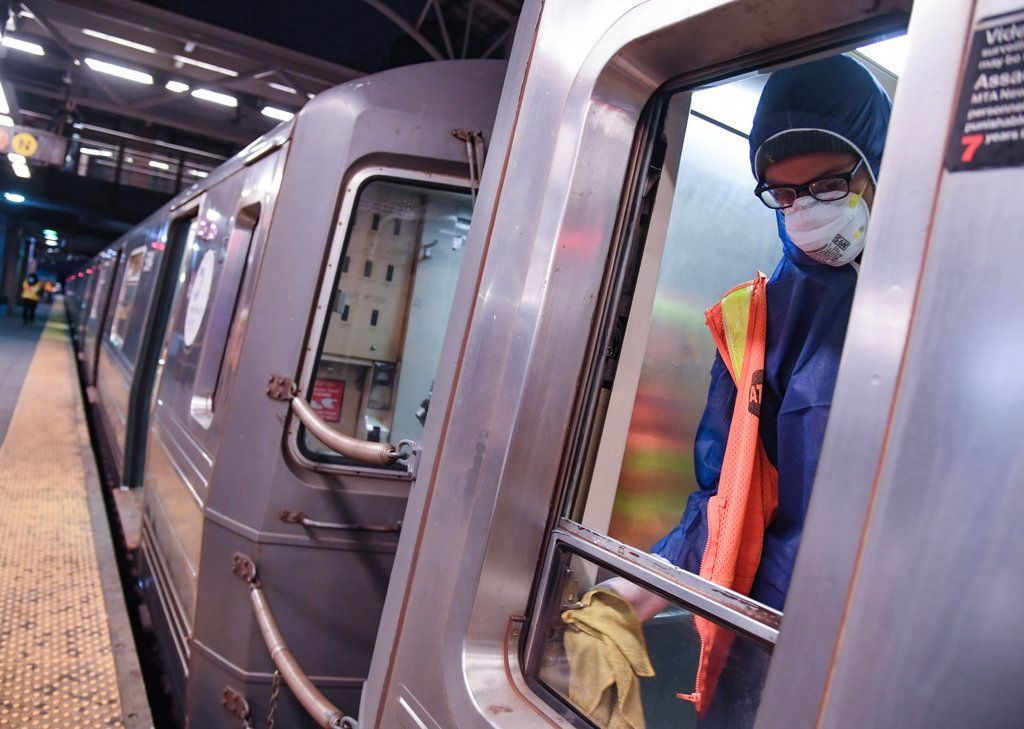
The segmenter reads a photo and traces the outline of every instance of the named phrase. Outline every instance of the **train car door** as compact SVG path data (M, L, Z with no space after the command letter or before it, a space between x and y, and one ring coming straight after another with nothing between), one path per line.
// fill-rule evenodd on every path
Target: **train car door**
M245 303L252 290L270 221L283 155L280 143L227 175L214 180L200 196L180 203L168 223L168 244L178 265L167 273L169 298L156 302L157 317L166 305L167 323L157 350L155 337L150 344L150 353L159 352L152 374L151 394L138 390L139 406L150 406L143 483L142 556L146 590L169 669L178 710L182 711L195 617L204 508L224 427L225 391L233 376L232 344L245 329Z
M100 343L106 326L110 295L115 279L121 253L120 247L102 252L93 265L95 280L87 305L88 311L83 320L82 351L84 355L83 366L85 384L88 388L95 384Z
M461 62L404 67L322 93L298 115L267 248L240 349L226 432L205 511L197 618L189 687L189 720L196 726L226 726L234 720L221 704L225 689L244 699L257 723L274 710L278 722L300 727L309 722L308 707L337 707L336 723L357 711L409 492L416 487L415 443L437 426L433 402L448 385L436 376L444 335L463 281L474 280L482 252L465 246L473 207L474 172L482 159L479 140L489 136L504 71L503 63ZM279 666L283 654L266 629L268 614L313 688Z
M481 202L493 206L489 220L470 231L494 251L484 270L475 314L460 349L440 449L421 465L432 473L410 501L407 520L422 525L416 539L402 543L360 719L370 726L667 726L851 726L870 715L869 726L885 726L885 711L901 716L900 726L944 725L940 707L903 705L922 671L951 694L960 690L952 666L935 671L928 661L954 656L972 665L967 634L944 653L937 619L918 635L924 599L895 584L894 564L909 581L910 555L886 565L883 549L899 547L897 514L913 507L891 488L889 533L874 540L874 573L854 577L869 521L874 480L921 279L943 165L970 170L972 140L949 134L959 103L982 104L969 91L1018 83L1020 75L960 74L966 41L990 45L984 66L1011 62L1018 30L995 2L982 13L987 23L972 31L970 2L910 3L839 4L716 2L693 5L652 2L526 4L512 64L521 83L508 89L499 114L511 132L497 141L506 158L485 177ZM712 377L726 377L703 314L732 287L781 261L780 214L769 199L755 197L749 146L753 113L769 72L833 60L841 54L870 70L879 85L898 88L884 156L871 209L871 226L860 268L848 266L811 297L833 306L843 286L854 311L837 390L797 392L794 420L834 404L791 590L750 598L698 577L703 555L673 551L672 540L700 527L701 496L718 441L701 422ZM886 655L903 668L897 676L875 663L870 633L898 615L907 632ZM1014 700L993 702L994 691L972 678L974 715L1007 721ZM974 125L983 130L1016 123L1010 109L974 109L969 120L1009 117ZM866 584L877 578L919 607L912 616ZM840 639L853 591L863 610L849 626L862 640L851 646ZM813 480L817 456L802 461L789 450L772 453ZM600 626L576 613L605 600L594 588L613 591ZM951 590L944 590L942 613L968 619ZM759 412L766 379L738 400ZM910 22L909 46L891 45ZM601 649L579 637L611 635ZM1007 663L994 639L986 654ZM920 523L920 532L941 541L939 530ZM951 197L971 177L949 181ZM915 481L912 493L925 496L928 484ZM951 489L944 519L957 510ZM698 505L681 524L687 502Z

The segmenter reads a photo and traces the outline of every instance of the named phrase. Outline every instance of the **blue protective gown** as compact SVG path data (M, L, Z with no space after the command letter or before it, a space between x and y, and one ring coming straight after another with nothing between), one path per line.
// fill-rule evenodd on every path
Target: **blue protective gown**
M768 457L778 470L779 503L775 517L766 531L761 563L750 596L781 611L788 589L820 453L857 278L854 266L834 267L812 261L788 239L780 212L776 221L784 255L767 283L767 341L760 432ZM863 66L847 56L837 56L773 73L764 87L750 135L751 165L762 141L789 129L823 129L841 135L863 154L877 180L891 105L888 96ZM687 571L698 572L707 537L706 504L717 490L737 390L721 358L717 356L712 369L707 404L697 431L694 449L695 476L700 488L690 496L679 524L651 549Z

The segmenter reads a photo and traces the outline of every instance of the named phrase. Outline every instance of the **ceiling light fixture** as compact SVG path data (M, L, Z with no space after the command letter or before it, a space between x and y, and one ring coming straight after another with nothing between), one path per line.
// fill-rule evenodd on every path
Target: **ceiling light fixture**
M268 106L264 106L261 111L262 114L271 118L282 121L289 121L294 117L294 113L279 108Z
M298 94L295 88L274 82L268 82L268 86L276 90L291 94Z
M166 89L174 93L182 93L188 91L190 88L189 84L175 80L170 80L165 85Z
M28 179L32 176L28 166L23 164L12 164L12 168L16 176L23 179Z
M194 169L189 169L187 174L200 178L205 178L208 176L208 172Z
M4 195L5 200L12 203L21 203L25 202L25 196L17 193L5 192Z
M89 156L106 157L111 157L113 154L111 150L92 148L84 147L79 150L80 154Z
M150 167L161 170L169 170L170 166L168 163L156 160L151 160L147 163Z
M238 77L238 72L236 71L180 55L174 55L173 58L176 64L185 64L190 65L232 77Z
M2 45L9 48L33 55L40 56L45 56L44 48L39 44L12 37L8 34L3 37L2 41Z
M10 109L9 104L6 97L4 89L2 84L0 84L0 114L10 114Z
M153 83L153 78L150 74L139 71L96 59L88 57L84 59L85 64L92 70L135 82L150 85Z
M122 38L86 28L80 31L85 35L111 43L135 49L144 52L152 54L156 53L156 49L151 46L146 45Z
M5 114L0 114L0 126L6 127L10 127L14 126L14 122L12 118Z
M15 153L9 153L7 156L12 165L21 164L27 164L27 160L23 155Z
M225 94L206 89L196 89L190 93L194 97L206 101L230 107L237 107L238 102L235 97Z

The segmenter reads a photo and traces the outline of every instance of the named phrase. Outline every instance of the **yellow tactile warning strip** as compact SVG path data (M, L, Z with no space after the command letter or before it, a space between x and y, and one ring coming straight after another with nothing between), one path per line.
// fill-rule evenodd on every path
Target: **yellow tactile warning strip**
M0 449L0 727L136 727L149 724L148 709L137 694L143 691L134 662L135 684L122 703L118 676L124 677L125 653L134 661L130 635L124 636L125 611L116 581L110 581L110 538L98 529L95 540L87 488L97 489L94 467L82 457L87 454L87 434L61 307L55 305L30 365L6 437ZM117 664L111 632L117 632ZM104 560L102 577L96 547ZM134 707L126 717L122 704Z

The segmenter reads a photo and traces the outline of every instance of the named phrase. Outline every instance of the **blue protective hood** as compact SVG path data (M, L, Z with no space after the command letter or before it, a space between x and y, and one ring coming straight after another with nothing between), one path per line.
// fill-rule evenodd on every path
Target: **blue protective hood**
M836 56L772 73L767 81L758 104L749 138L751 167L753 172L755 153L766 140L783 132L799 129L816 129L839 135L857 149L870 167L874 177L878 177L892 103L888 96L867 69L852 57Z
M814 262L790 241L779 213L776 227L785 253L767 285L767 341L760 432L767 454L779 473L779 505L774 519L766 531L762 558L751 596L780 610L783 606L800 539L830 408L857 277L853 266L834 267ZM837 56L773 73L764 87L750 135L751 165L759 145L776 134L795 129L820 129L840 136L861 152L877 177L892 103L864 66L849 57ZM695 477L701 489L691 494L679 525L653 546L653 551L685 569L698 572L707 536L707 503L717 490L737 390L720 357L716 357L706 406L694 443Z

